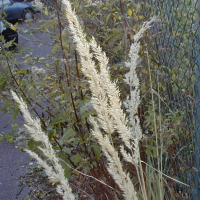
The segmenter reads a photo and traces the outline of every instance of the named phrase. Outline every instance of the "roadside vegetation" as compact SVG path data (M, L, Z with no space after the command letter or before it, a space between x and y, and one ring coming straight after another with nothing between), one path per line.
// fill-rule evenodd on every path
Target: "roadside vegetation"
M181 136L188 140L189 134L181 135L186 126L182 116L181 110L171 109L171 104L166 97L168 92L164 81L168 73L161 72L162 66L157 65L152 55L149 43L155 42L154 38L158 32L153 32L152 27L158 25L160 30L161 22L158 17L148 18L142 14L143 9L150 7L143 2L137 3L118 0L104 2L100 1L55 0L42 9L45 18L36 19L40 25L37 31L50 37L51 42L48 44L52 49L50 54L43 57L33 57L32 52L26 49L24 54L23 48L18 47L17 51L7 51L6 47L10 44L1 43L0 66L0 90L1 112L12 114L13 121L19 114L23 114L25 122L24 128L20 128L20 132L17 136L21 149L27 151L38 163L44 170L49 181L56 185L58 193L65 199L91 199L100 200L127 199L156 200L187 199L189 188L180 178L180 174L174 175L179 169L183 173L186 169L174 165L173 155L177 153L175 148ZM25 68L17 62L16 56L19 56L23 54L23 62L29 68ZM26 23L30 24L29 34L34 36L34 31L31 27L32 20ZM10 136L4 135L0 138L7 138ZM186 188L182 194L182 187ZM44 43L40 41L41 48Z

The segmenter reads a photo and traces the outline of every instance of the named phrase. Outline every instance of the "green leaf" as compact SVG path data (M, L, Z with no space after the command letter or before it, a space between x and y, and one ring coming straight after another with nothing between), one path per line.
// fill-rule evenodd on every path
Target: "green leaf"
M128 11L128 15L131 16L133 15L133 13L132 9L129 8Z
M71 127L69 128L68 129L64 131L64 134L60 140L60 141L64 141L62 142L69 140L69 138L75 136L76 134L76 133Z
M66 113L61 113L61 115L58 115L60 116L54 118L51 123L52 125L56 125L67 121L67 117Z
M71 176L71 168L67 165L69 164L70 166L69 162L70 163L68 159L68 157L65 152L60 152L58 155L58 156L60 159L60 163L62 166L65 172L65 177L68 178Z
M29 143L28 141L28 146L30 150L34 150L36 146L37 148L38 144L40 144L40 142L37 142L32 139L30 139Z
M97 162L93 161L92 164L94 167L97 167Z
M57 135L56 134L56 130L50 127L47 128L47 129L49 140L51 140L53 136Z
M7 81L7 79L5 78L1 78L0 86L0 90L3 90L5 88Z
M81 160L81 155L79 154L75 154L77 155L73 155L71 158L71 159L74 163L76 165L81 162L82 158Z
M106 16L106 20L105 21L107 25L108 23L108 21L111 15L111 13Z
M9 123L17 118L17 117L19 113L19 109L18 104L15 104L15 107L14 107L12 115L9 121Z
M56 46L54 46L50 55L51 57L55 56L58 52L58 49L61 47L58 45Z
M46 5L44 13L46 15L48 15L48 7Z
M18 74L27 74L28 73L28 69L23 69L25 70L19 70L15 73Z
M117 17L115 15L113 18L113 22L116 23L117 19Z
M63 150L63 152L68 153L66 154L71 155L71 149L67 147L64 147Z
M101 149L99 145L96 143L95 143L90 146L92 146L95 153L96 159L99 160L100 160L101 153Z
M176 79L176 75L174 73L172 76L172 81L175 81Z

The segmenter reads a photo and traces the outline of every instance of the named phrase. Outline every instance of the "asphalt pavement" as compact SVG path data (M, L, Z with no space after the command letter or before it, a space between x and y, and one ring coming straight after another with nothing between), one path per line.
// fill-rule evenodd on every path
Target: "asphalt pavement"
M7 143L6 141L2 141L0 144L0 200L14 200L18 199L21 200L27 197L29 193L32 189L27 186L21 185L20 182L20 178L21 176L25 176L28 171L30 167L29 163L31 163L31 161L29 155L25 153L20 153L16 147L12 144Z
M0 200L13 200L17 199L22 200L27 196L31 189L27 186L25 187L20 184L20 177L25 175L28 171L30 167L30 163L31 161L29 155L26 153L22 153L16 148L14 144L10 144L3 140L0 144ZM25 31L27 26L27 32L21 33L19 36L19 49L21 45L22 46L28 49L32 49L33 56L37 56L44 57L51 52L51 48L46 44L41 45L41 41L51 42L50 40L50 36L46 34L42 34L38 32L33 32L34 38L30 35L28 29L29 24L22 24L20 25ZM15 122L9 123L10 118L10 114L4 115L0 111L0 134L5 133L11 130L13 124L16 123L20 126L23 124L23 119L20 115ZM22 58L23 55L17 57L18 62L23 65L27 69L29 67L27 63L24 63L24 60ZM40 25L36 22L32 22L31 26L38 27ZM37 37L38 41L35 41ZM25 55L28 52L24 52Z

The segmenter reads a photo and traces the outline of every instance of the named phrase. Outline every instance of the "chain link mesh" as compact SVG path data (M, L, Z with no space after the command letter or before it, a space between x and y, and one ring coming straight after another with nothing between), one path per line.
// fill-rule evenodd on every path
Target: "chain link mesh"
M167 106L163 106L163 112L173 111L175 115L181 117L181 122L179 125L178 134L178 140L175 141L175 145L171 145L168 149L169 158L168 167L168 171L163 172L170 174L170 176L189 185L190 187L181 185L171 181L172 187L176 195L177 199L189 199L200 200L200 59L199 52L200 29L199 24L200 0L145 0L142 4L140 0L135 2L143 6L140 14L145 16L145 19L158 15L161 20L160 22L154 24L149 32L151 39L148 45L149 55L148 55L152 65L156 68L160 90L160 97Z

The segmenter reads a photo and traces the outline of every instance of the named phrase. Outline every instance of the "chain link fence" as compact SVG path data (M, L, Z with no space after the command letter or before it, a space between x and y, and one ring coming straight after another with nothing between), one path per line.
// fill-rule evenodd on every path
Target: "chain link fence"
M157 71L159 71L160 81L160 94L162 98L168 105L167 109L163 105L164 112L171 110L181 117L181 122L179 125L178 139L175 143L175 146L171 145L168 153L172 156L169 156L168 171L163 172L170 174L170 176L189 185L189 187L170 182L173 186L177 199L187 199L200 200L200 57L199 53L200 45L200 29L199 25L200 17L200 0L145 0L143 4L142 15L144 15L146 19L153 16L159 16L162 22L154 24L152 29L150 32L151 38L149 48L151 51L149 57L154 66L157 66ZM136 1L136 3L141 4L141 1Z

